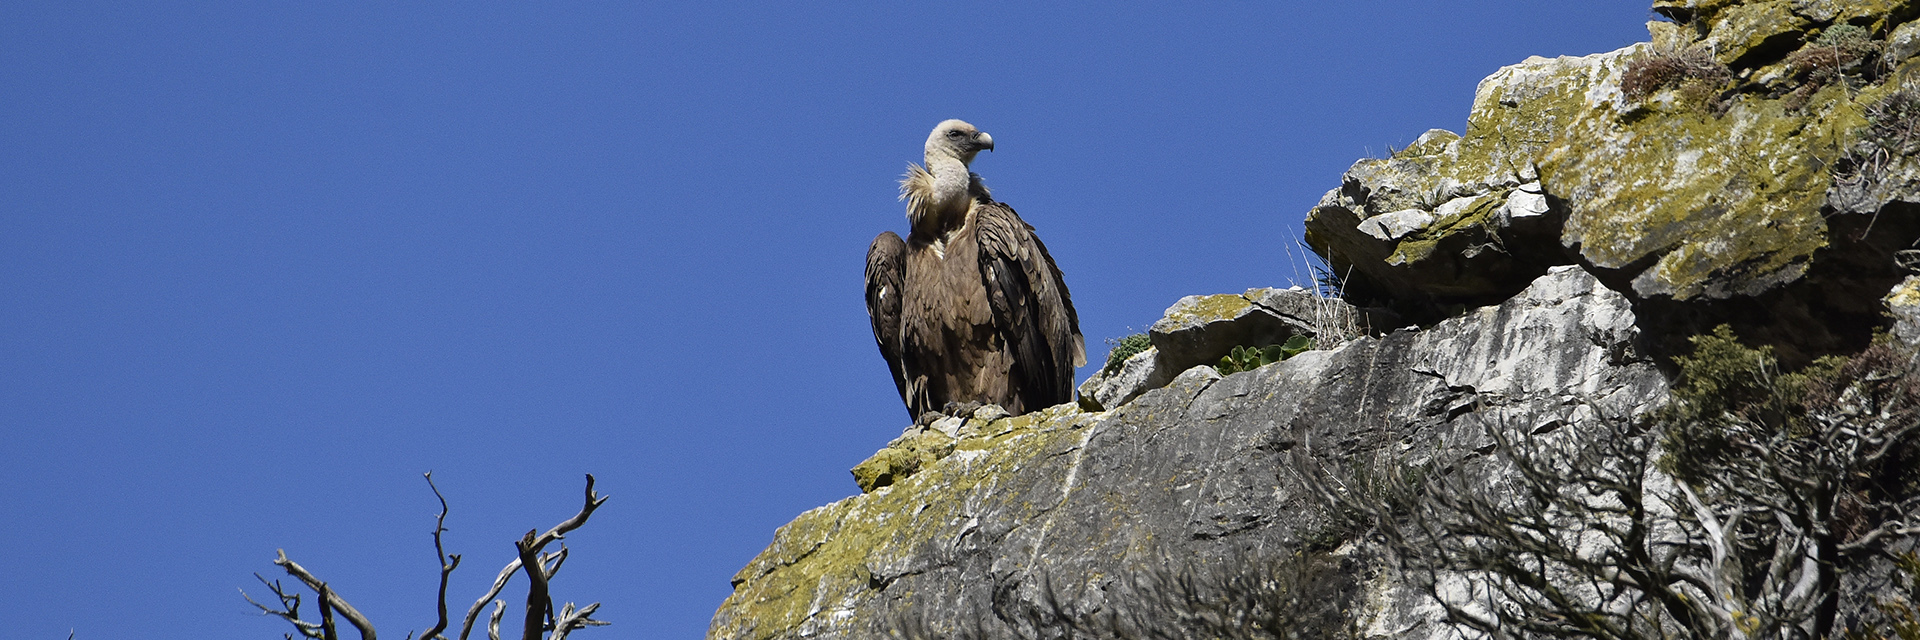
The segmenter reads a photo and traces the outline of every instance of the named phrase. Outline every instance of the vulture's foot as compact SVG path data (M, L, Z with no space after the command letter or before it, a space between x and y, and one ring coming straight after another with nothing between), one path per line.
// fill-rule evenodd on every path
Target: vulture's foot
M974 401L968 401L966 402L950 402L945 405L943 412L945 415L965 419L972 416L974 412L982 406L982 403Z

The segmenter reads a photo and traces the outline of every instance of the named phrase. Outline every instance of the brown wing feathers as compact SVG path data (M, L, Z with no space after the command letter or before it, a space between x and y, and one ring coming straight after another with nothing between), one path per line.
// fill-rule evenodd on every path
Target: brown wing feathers
M975 227L980 246L979 267L993 313L994 322L1013 354L1013 391L1027 410L1036 409L1072 399L1074 356L1072 348L1077 331L1057 268L1040 245L1030 226L1024 223L1010 207L998 203L982 205L976 210ZM1057 317L1064 307L1067 318Z
M870 246L865 273L866 302L876 341L903 402L908 399L908 382L902 366L902 354L901 333L903 288L907 247L900 237L890 230L876 237Z

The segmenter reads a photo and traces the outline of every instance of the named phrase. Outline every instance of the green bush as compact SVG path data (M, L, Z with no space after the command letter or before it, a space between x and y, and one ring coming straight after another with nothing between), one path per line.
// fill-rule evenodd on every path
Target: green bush
M1294 335L1284 343L1262 347L1237 346L1214 367L1223 375L1252 370L1265 365L1281 361L1313 348L1314 344L1312 339L1304 335Z
M1140 333L1106 341L1111 345L1108 358L1102 370L1102 374L1109 374L1118 370L1127 359L1151 347L1151 343L1147 334Z

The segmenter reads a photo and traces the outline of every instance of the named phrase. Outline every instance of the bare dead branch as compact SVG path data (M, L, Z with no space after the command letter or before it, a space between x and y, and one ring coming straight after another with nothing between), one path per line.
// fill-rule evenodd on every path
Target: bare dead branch
M464 620L459 640L466 640L479 614L489 601L501 604L496 598L511 578L521 568L521 561L516 557L501 570L489 590L471 606ZM497 627L497 610L495 621Z
M547 620L551 617L552 607L548 591L548 576L534 546L536 542L536 530L529 530L522 540L515 544L530 584L526 601L522 640L540 640Z
M376 640L376 633L371 623L354 607L336 593L328 592L326 599L330 606L336 609L354 625L364 640ZM288 558L283 549L278 551L278 558L273 562L317 592L323 591L324 583L303 567Z
M565 534L574 530L585 524L595 510L605 502L608 496L600 496L594 491L595 479L592 474L586 474L586 482L584 492L584 503L580 512L541 535L534 543L532 549L537 552L553 541L562 539Z
M561 550L551 553L543 554L541 560L541 565L544 569L545 574L548 580L551 580L557 573L560 567L568 557L568 550L564 545Z
M437 517L433 537L437 560L441 566L437 601L437 623L421 636L422 640L445 639L439 634L447 628L448 622L446 599L447 588L450 574L457 568L461 558L458 554L445 554L442 544L442 535L446 530L444 524L448 511L447 501L434 484L429 470L424 476L442 508Z
M506 603L495 599L514 573L525 570L530 580L523 640L540 640L545 631L553 631L552 640L559 640L575 629L608 624L591 618L599 603L576 609L571 602L556 616L547 583L570 556L566 546L547 554L543 548L583 525L607 498L594 492L595 478L588 473L581 511L542 534L533 529L515 543L517 557L505 566L486 595L467 612L459 637L465 640L471 632L480 610L490 599L496 604L487 629L490 639L498 640L498 629ZM256 601L242 589L242 596L266 615L277 616L290 623L302 638L313 640L339 640L333 614L338 613L355 626L363 640L377 640L374 628L365 616L311 572L289 558L282 549L274 563L316 592L321 621L313 622L300 618L301 594L285 590L279 581L269 581L255 573L257 579L271 590L280 603L275 607ZM441 506L433 533L435 553L440 565L436 625L420 636L420 640L448 640L442 634L449 626L446 597L450 575L460 563L461 555L444 552L445 519L451 509L429 473L423 475ZM406 640L413 640L414 634L409 633Z
M242 589L242 597L261 610L263 615L271 615L279 617L288 622L305 638L319 639L324 637L319 624L300 619L299 609L301 602L300 594L287 592L278 581L269 581L255 572L255 577L272 592L280 602L280 608L272 608L255 601Z
M576 610L571 602L565 604L554 622L554 630L550 640L564 640L571 631L584 628L588 626L607 626L608 622L592 619L591 615L601 604L596 602Z
M585 524L592 514L609 497L599 495L594 491L595 479L592 474L587 474L583 507L577 514L562 522L532 541L532 550L537 553L552 541L562 539L565 534L574 530ZM488 602L496 598L513 575L523 567L523 559L515 558L506 565L498 575L491 589L471 606L464 620L459 640L466 640L480 612Z
M330 606L331 592L326 584L322 583L319 587L316 602L320 610L322 620L321 624L323 640L338 640L337 632L333 616L333 607Z

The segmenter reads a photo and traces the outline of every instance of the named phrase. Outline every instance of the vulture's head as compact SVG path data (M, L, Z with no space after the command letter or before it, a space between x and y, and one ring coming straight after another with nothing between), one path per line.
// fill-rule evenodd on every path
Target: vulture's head
M951 119L942 122L934 128L925 145L925 153L929 162L938 157L951 157L959 160L969 165L979 151L993 149L993 141L991 136L976 129L972 124L956 119Z

